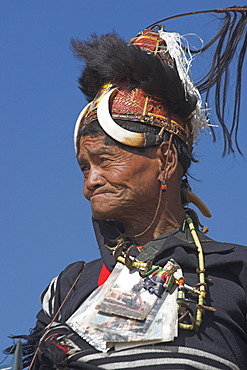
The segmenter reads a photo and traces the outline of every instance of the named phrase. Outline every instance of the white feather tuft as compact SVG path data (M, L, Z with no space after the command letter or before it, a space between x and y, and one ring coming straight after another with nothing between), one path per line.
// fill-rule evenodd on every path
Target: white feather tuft
M166 45L166 49L160 51L161 53L164 52L164 54L168 52L172 59L175 61L179 76L184 86L186 95L195 96L197 101L196 107L192 114L191 120L193 141L195 142L198 134L199 133L205 132L205 128L208 128L209 124L209 121L207 117L207 109L202 109L202 101L201 96L197 88L192 81L190 74L190 69L192 65L193 57L189 51L190 49L188 40L183 36L177 33L166 32L162 29L158 31L160 37L165 41ZM185 50L187 50L188 58L186 55Z

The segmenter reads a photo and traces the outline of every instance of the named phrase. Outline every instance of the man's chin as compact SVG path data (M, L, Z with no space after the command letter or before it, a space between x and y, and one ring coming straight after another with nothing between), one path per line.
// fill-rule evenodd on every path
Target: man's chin
M120 213L119 209L112 207L111 209L102 207L95 207L95 206L91 204L92 214L92 216L98 220L116 219L116 221L120 217Z
M109 219L114 218L114 217L112 212L100 209L96 209L93 207L91 207L92 211L92 216L98 220L105 220Z

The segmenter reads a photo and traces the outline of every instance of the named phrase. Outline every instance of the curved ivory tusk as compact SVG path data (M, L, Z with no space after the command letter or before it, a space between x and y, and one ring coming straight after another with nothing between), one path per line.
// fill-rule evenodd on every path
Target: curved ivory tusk
M119 142L126 145L138 147L143 147L145 141L144 134L140 133L135 133L125 129L118 125L113 119L109 111L109 100L113 92L114 92L118 89L114 88L106 93L99 102L97 111L97 115L98 121L100 125L107 134L114 139Z
M209 218L212 217L211 213L207 207L204 203L200 198L190 191L188 191L188 198L189 202L194 204L201 212L204 216Z
M91 102L87 104L80 113L78 117L75 125L74 134L74 146L75 152L77 155L77 137L80 130L82 126L84 118L88 111L91 104Z

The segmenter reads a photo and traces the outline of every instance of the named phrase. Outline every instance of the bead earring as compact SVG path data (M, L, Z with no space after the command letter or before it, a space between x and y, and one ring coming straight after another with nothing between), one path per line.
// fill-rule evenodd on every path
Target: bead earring
M163 191L164 193L167 189L167 185L165 180L163 180L161 186L162 193Z

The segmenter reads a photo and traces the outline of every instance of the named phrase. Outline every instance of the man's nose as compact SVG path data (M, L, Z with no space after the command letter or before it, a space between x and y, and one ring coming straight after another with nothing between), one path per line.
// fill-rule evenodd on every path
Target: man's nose
M106 181L102 174L101 168L98 166L91 166L89 173L86 179L85 180L85 185L88 190L91 191L95 190L96 188L104 185Z

